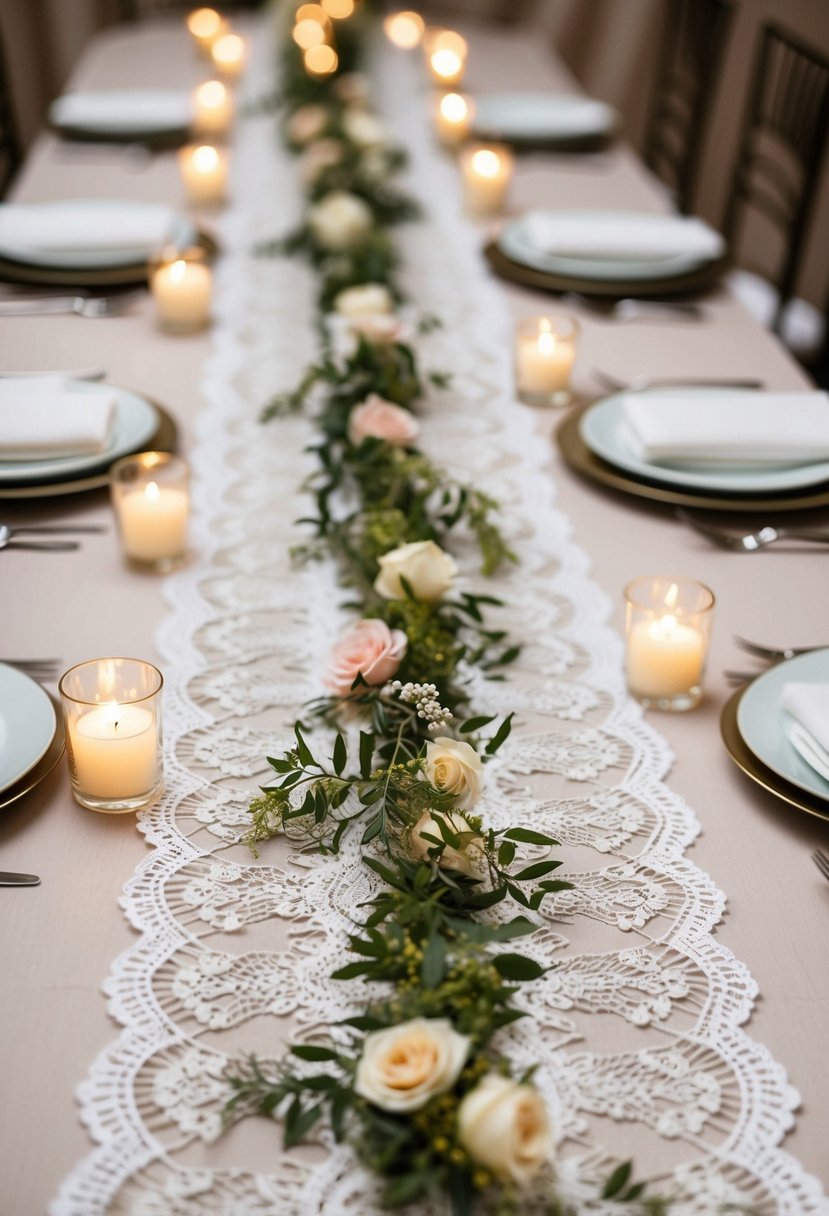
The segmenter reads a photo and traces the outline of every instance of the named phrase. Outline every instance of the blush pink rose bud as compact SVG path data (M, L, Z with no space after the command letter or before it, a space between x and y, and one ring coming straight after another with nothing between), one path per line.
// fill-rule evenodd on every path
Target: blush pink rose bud
M348 438L357 447L365 438L374 438L385 441L391 445L404 447L410 445L417 439L419 432L419 425L410 412L386 400L377 394L371 394L366 400L353 408L349 416L348 427Z
M359 673L368 685L382 685L394 676L407 651L407 638L402 630L391 630L382 620L369 618L357 622L332 649L330 663L325 683L337 696L348 696Z

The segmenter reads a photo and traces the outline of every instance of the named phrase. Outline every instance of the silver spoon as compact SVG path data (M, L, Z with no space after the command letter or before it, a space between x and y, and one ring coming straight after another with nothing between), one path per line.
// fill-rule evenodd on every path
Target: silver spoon
M81 547L77 541L53 541L31 542L14 540L15 533L6 525L0 525L0 550L9 547L28 550L53 551L51 552L76 550Z

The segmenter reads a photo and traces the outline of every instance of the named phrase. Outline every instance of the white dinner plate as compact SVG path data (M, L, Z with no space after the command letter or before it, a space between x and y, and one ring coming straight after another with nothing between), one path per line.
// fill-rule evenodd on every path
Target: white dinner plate
M602 281L655 280L688 274L709 264L714 259L700 258L697 254L682 253L666 257L637 258L575 257L551 254L539 249L529 237L522 216L505 224L498 235L497 245L506 256L516 262L542 272L561 276ZM566 220L575 219L589 223L594 219L596 223L606 225L609 212L601 211L560 211L561 218ZM614 213L624 218L625 213Z
M31 770L46 752L55 734L56 720L54 705L45 690L36 682L18 670L0 662L0 792L7 789Z
M16 484L43 481L63 481L83 476L103 467L109 467L114 461L131 452L140 450L157 429L159 420L157 408L149 401L133 392L113 385L92 383L87 381L68 380L68 390L89 393L117 393L115 408L115 419L110 443L106 451L88 455L26 461L0 461L0 487L11 487Z
M187 129L192 119L192 102L187 91L162 89L127 89L68 94L58 98L51 105L48 118L51 124L57 127L68 127L89 135L136 137L149 134L172 134Z
M783 687L787 682L829 683L829 647L775 665L754 680L742 694L737 713L737 727L744 741L751 751L763 764L785 780L829 802L829 783L801 757L787 737L786 729L791 716L781 707Z
M774 493L802 488L829 481L829 462L765 468L718 465L716 469L701 471L698 465L691 469L657 464L641 460L634 452L627 437L623 413L623 394L616 394L603 399L587 410L581 419L579 428L582 439L594 454L636 477L670 486L739 494ZM663 395L699 394L703 389L658 390ZM707 393L721 395L729 390L712 388Z
M120 268L145 263L160 245L167 243L182 246L193 244L199 239L194 225L185 215L174 214L170 229L159 242L118 248L95 246L94 222L90 221L90 242L88 248L48 249L0 242L0 258L29 266L63 270ZM36 205L51 212L55 228L59 229L63 215L75 225L79 213L88 208L92 217L103 212L132 211L145 208L157 210L159 205L121 200L86 200L76 199Z
M538 92L518 92L476 97L472 128L474 134L503 140L550 141L563 141L607 135L615 128L617 117L616 112L611 106L591 98Z

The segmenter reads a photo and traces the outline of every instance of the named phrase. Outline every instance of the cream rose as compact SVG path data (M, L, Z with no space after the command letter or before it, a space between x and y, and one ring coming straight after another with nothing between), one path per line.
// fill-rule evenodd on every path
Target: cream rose
M322 170L337 164L342 160L343 150L343 144L335 139L324 138L315 140L307 146L302 155L300 162L300 175L304 184L312 185Z
M431 540L407 543L379 558L380 572L373 585L380 595L387 599L405 599L401 578L405 578L414 596L419 600L430 602L440 599L451 587L457 572L457 566L453 558Z
M358 673L370 686L383 684L394 676L407 650L407 638L402 630L390 630L383 620L371 618L358 621L332 649L330 663L325 683L337 696L348 696Z
M411 340L411 328L397 317L382 314L355 318L349 321L349 326L353 334L360 334L369 342L374 345L390 344L396 342L406 342Z
M470 744L447 737L438 737L426 743L426 757L424 772L431 784L441 791L456 795L456 804L459 808L468 809L479 799L483 787L481 757Z
M370 96L370 87L368 79L363 73L356 71L341 74L336 78L333 85L333 89L338 98L348 104L357 104L367 102Z
M289 140L293 143L299 145L304 145L318 138L324 131L329 119L328 111L324 106L313 104L308 104L298 107L286 122L286 129Z
M438 821L443 820L452 832L467 839L462 839L460 849L446 844L436 862L440 868L459 871L471 877L478 873L482 859L481 838L462 815L456 812L436 812L426 811L411 830L409 840L411 857L416 860L429 860L429 850L437 847L433 840L443 840ZM435 839L424 839L424 834Z
M382 147L387 141L387 132L384 124L373 115L363 110L355 109L344 112L342 119L342 128L344 133L350 141L358 147L364 149Z
M458 1111L458 1139L473 1159L488 1169L500 1180L524 1184L537 1174L552 1152L552 1139L547 1112L538 1091L526 1084L520 1084L496 1074L488 1074L461 1102Z
M357 1066L354 1086L356 1093L382 1109L397 1113L404 1113L420 1109L434 1096L448 1091L455 1083L465 1063L469 1049L469 1038L454 1031L450 1020L417 1018L398 1026L369 1033L365 1038L362 1056Z
M345 191L332 191L309 210L308 220L314 239L322 248L334 252L345 252L360 244L366 237L373 224L372 211L362 199Z
M396 446L407 446L414 442L419 433L419 425L410 412L388 401L376 394L371 394L366 400L353 408L350 413L348 423L348 437L353 444L358 445L366 438L376 438Z
M367 283L345 289L338 293L334 300L334 312L351 320L392 314L394 310L394 300L388 288L380 283Z

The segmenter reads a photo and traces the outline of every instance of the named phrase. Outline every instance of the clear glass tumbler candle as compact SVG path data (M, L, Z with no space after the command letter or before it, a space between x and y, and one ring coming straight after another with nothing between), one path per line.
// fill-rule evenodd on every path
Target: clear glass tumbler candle
M663 576L647 576L634 579L624 590L626 613L626 676L629 692L646 707L670 711L684 711L696 707L702 699L703 678L713 618L714 594L707 586L688 578Z
M531 405L560 407L569 405L571 400L570 379L576 356L580 328L576 319L568 314L560 313L528 318L519 322L516 328L515 347L515 374L517 391L520 399Z
M514 167L514 155L506 145L469 145L462 151L459 161L463 184L464 203L468 213L474 216L484 217L498 214L504 210L505 202Z
M158 327L164 332L179 335L185 335L199 332L209 325L212 299L212 275L205 250L199 246L180 248L171 246L160 250L150 261L148 272L149 284L155 307Z
M163 677L156 667L145 661L126 658L104 658L81 663L65 673L58 684L66 730L67 754L73 795L78 803L88 809L109 813L125 813L148 805L156 799L162 788L163 774L161 720L161 696Z
M186 560L189 511L189 467L184 460L168 453L148 452L125 457L112 466L110 476L112 497L123 553L129 564L144 571L165 573L180 566Z

